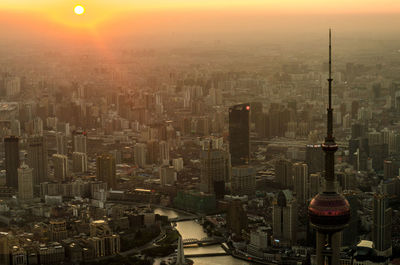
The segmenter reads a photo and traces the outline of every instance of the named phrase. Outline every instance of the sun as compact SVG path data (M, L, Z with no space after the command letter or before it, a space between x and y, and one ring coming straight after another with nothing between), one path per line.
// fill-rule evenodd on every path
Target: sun
M74 11L77 15L81 15L85 12L85 8L83 6L79 5L77 5L76 7L75 5Z

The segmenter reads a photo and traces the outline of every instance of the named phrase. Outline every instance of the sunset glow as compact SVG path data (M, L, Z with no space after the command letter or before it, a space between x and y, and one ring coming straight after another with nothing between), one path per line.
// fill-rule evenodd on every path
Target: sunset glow
M200 1L166 0L112 0L87 0L83 1L63 0L56 1L48 0L37 0L33 5L31 0L1 0L0 5L0 28L8 29L5 25L11 24L15 27L34 28L33 32L44 31L65 36L80 35L88 36L93 34L104 38L105 32L112 34L124 35L128 33L152 34L157 31L188 32L199 29L203 32L230 31L234 28L239 28L256 30L261 28L266 29L281 30L289 25L300 26L303 22L303 27L314 26L340 26L336 24L345 24L343 19L338 17L327 25L323 24L326 19L320 19L318 23L308 22L315 16L331 15L338 16L347 16L346 19L352 20L357 16L372 14L377 15L375 24L370 17L367 21L373 26L377 23L385 23L389 25L395 25L395 21L385 21L392 18L386 15L394 15L400 13L400 2L393 0L373 0L365 1L357 0L353 1L341 0L330 2L311 0L249 0L245 1L235 0L204 0ZM350 25L355 24L350 21Z
M80 5L78 5L74 8L74 12L78 15L82 15L85 11L84 7Z

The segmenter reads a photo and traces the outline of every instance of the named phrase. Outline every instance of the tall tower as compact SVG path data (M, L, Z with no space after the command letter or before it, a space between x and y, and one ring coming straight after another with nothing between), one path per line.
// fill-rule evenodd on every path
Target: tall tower
M332 89L331 62L331 30L329 30L329 76L328 80L329 84L329 97L327 113L327 135L321 149L325 152L325 186L322 192L316 195L312 200L308 208L308 212L311 225L316 229L316 264L323 265L339 265L340 255L340 248L341 242L340 233L346 226L350 218L350 207L348 202L343 195L337 193L335 186L334 155L338 148L333 135L333 120L332 97Z
M19 138L15 136L4 137L5 158L6 178L6 185L9 187L13 187L17 189L18 187L18 172L17 170L20 164L19 153Z

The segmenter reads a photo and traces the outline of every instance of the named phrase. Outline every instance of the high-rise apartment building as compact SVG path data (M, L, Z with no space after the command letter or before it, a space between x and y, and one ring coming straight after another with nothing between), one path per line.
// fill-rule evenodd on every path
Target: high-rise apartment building
M66 155L68 153L67 146L67 140L65 134L61 132L57 132L56 135L56 143L57 153L59 154Z
M48 180L47 155L47 145L45 140L43 136L36 136L38 135L28 138L28 163L29 167L33 169L33 174L34 186L41 185L39 184Z
M282 246L290 246L296 243L297 223L297 204L295 198L290 190L284 190L279 192L275 201L273 205L273 235L275 244Z
M59 181L61 181L65 180L68 176L69 173L68 168L68 157L65 155L58 154L54 154L52 157L54 172L54 178Z
M77 152L73 152L72 157L72 162L73 172L76 173L83 173L87 171L87 155L84 153Z
M98 179L107 183L109 188L116 188L116 167L115 160L113 156L108 154L105 154L98 156L96 162L96 175Z
M249 164L250 156L250 143L249 139L250 131L250 104L241 104L230 107L229 112L229 149L231 156L231 162L232 166L246 165Z
M74 131L72 135L72 144L73 152L76 152L87 153L87 133L83 131L79 130L80 131Z
M18 188L18 172L17 170L20 164L19 153L19 138L14 136L9 136L4 138L5 159L6 179L6 184L8 187L12 187L16 189Z

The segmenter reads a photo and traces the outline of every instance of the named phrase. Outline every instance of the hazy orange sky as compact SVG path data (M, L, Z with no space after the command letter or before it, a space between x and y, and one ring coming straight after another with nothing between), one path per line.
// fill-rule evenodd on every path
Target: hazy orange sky
M0 11L16 12L33 15L70 27L93 28L104 22L117 19L121 16L125 16L129 14L140 16L142 13L151 12L168 12L202 10L236 11L245 10L249 11L254 10L258 11L262 10L271 14L294 13L292 14L319 13L379 13L400 13L400 1L396 0L336 0L332 1L320 0L0 0ZM73 7L78 4L83 5L86 9L86 13L82 16L76 16L73 12Z
M30 34L41 36L81 36L98 38L113 35L123 35L127 33L154 34L174 34L184 31L194 37L201 33L208 33L228 32L233 35L242 32L251 34L261 29L259 34L265 34L268 30L278 32L292 30L302 27L303 34L312 28L319 31L331 26L342 32L357 27L363 30L398 30L400 10L400 0L336 0L332 1L318 0L0 0L0 32L7 32L6 36L17 34L25 37ZM85 14L80 16L74 14L73 9L78 4L83 5L86 10Z

